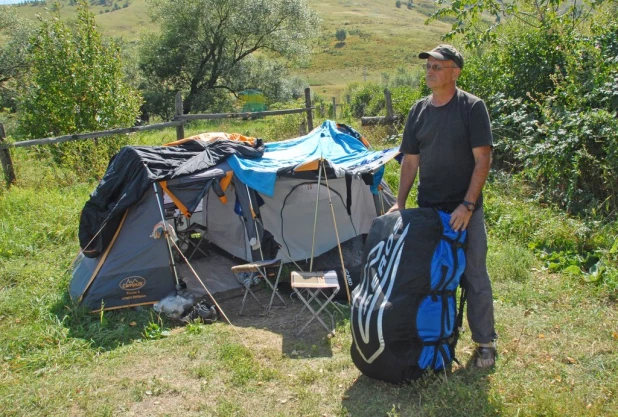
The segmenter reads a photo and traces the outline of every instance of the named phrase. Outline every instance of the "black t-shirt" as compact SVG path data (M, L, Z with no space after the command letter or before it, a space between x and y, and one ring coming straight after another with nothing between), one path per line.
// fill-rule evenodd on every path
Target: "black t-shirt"
M400 151L405 154L420 154L418 201L419 207L435 207L449 212L454 210L463 200L468 189L475 163L472 148L493 145L489 116L484 102L477 97L458 88L452 99L445 105L438 107L431 104L431 95L413 104L407 119ZM482 204L482 194L476 203L479 208Z

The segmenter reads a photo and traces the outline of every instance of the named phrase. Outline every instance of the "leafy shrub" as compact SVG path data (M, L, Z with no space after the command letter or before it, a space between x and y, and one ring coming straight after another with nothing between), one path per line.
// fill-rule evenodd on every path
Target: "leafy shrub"
M384 96L382 87L380 85L373 83L367 83L363 84L359 83L353 83L348 85L346 92L351 97L350 106L350 115L353 117L358 118L366 116L374 116L380 113L385 106Z
M74 27L64 24L57 15L49 21L43 21L37 35L32 41L32 62L31 81L24 88L19 107L20 126L24 134L32 138L39 138L73 133L98 131L116 127L127 127L133 124L138 113L141 99L138 93L124 83L124 76L118 48L114 43L105 44L97 30L93 14L89 12L85 1L80 1L78 8L78 18ZM125 143L122 137L107 138L100 146L95 141L67 142L56 146L37 149L42 153L51 155L58 165L66 164L87 173L91 167L93 159L102 156L105 162Z
M344 29L341 28L336 30L336 34L335 36L337 40L337 41L341 42L345 41L346 37L347 37L347 33L345 29Z
M394 74L382 73L382 84L370 83L350 83L343 94L350 97L350 102L348 108L346 108L347 116L357 118L368 116L373 116L386 115L386 107L384 91L387 87L391 93L391 98L393 109L395 115L407 115L411 105L429 92L423 80L421 81L422 75L420 71L410 71L405 68L401 67Z
M531 96L536 97L553 90L554 86L552 78L555 74L564 74L566 58L569 53L568 45L572 40L562 37L554 31L542 31L532 30L525 26L513 25L506 30L498 44L491 46L484 46L466 56L466 64L459 81L459 85L482 98L488 98L499 93L511 98L515 98Z
M298 137L301 132L301 125L306 128L306 115L301 113L270 117L268 117L269 122L265 132L265 139L269 141L274 140L280 140ZM274 103L268 107L271 110L298 108L304 107L305 101L300 99L294 102L282 103Z
M422 90L418 88L414 88L406 86L393 87L395 88L390 89L391 93L391 97L393 109L395 115L400 115L406 117L412 105L417 101L422 98L424 94Z
M537 185L539 196L546 201L555 203L573 213L608 214L615 216L618 205L618 184L612 173L618 169L618 122L616 118L618 107L618 24L593 26L589 35L583 36L571 32L560 36L560 31L506 30L499 45L469 54L460 85L485 99L491 112L496 143L495 162L498 167L508 167L522 172L524 177Z

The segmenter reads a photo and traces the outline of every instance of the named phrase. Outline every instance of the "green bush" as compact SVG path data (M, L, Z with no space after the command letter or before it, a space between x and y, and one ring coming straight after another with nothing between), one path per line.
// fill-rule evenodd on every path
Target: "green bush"
M572 213L602 214L615 216L618 205L618 184L614 174L618 168L618 122L616 118L618 103L618 25L614 24L592 26L589 34L583 36L574 32L563 35L558 31L547 33L519 27L505 31L499 45L467 54L467 62L461 78L461 86L486 100L492 116L495 141L495 166L521 171L524 177L537 185L539 195L543 200L557 204Z
M336 30L336 34L335 36L338 42L344 42L347 36L347 33L345 29L344 29L341 28Z
M408 72L405 68L400 68L393 74L382 74L382 84L370 83L350 83L343 94L350 97L350 104L346 107L347 116L357 118L368 116L373 116L386 115L386 106L384 94L385 87L391 92L391 98L393 109L395 115L407 115L411 105L428 93L428 91L418 71Z
M501 40L493 46L482 46L478 50L466 54L466 64L459 81L461 88L473 90L475 95L487 99L499 93L511 98L515 98L531 96L536 97L553 90L554 86L552 78L555 74L564 74L566 57L569 53L568 46L571 40L562 37L554 31L538 31L522 25L514 24L504 30Z
M379 114L385 106L383 89L380 85L373 83L352 83L347 86L345 94L350 96L350 115L355 118L358 118L366 116L374 116Z
M94 16L89 10L85 2L81 1L78 7L77 24L70 26L63 23L58 15L47 21L43 21L37 35L32 40L32 60L31 81L24 86L19 105L20 127L25 135L32 138L41 138L75 133L99 131L117 127L126 127L134 124L141 101L140 95L125 83L118 47L113 43L105 43L96 28ZM95 141L69 142L36 150L41 153L52 156L57 164L71 166L87 174L94 161L101 156L105 162L126 142L122 137L107 138L99 144Z

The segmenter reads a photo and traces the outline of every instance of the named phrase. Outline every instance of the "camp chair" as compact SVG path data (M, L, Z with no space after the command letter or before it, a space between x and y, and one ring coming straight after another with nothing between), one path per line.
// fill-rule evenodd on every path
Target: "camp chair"
M206 257L208 255L201 246L206 236L207 228L202 224L195 222L192 223L183 229L178 229L186 220L180 219L178 215L174 219L176 234L178 238L178 246L182 251L187 260L190 261L198 252ZM199 234L199 238L195 237Z
M272 307L275 294L283 304L282 308L288 306L277 290L278 285L283 265L279 259L270 260L256 261L252 263L234 266L231 269L236 276L239 282L243 284L244 288L244 294L239 314L242 315L248 295L251 295L258 303L262 304L251 288L256 278L262 277L272 291L268 306L261 305L265 310L265 314L269 314ZM244 278L240 275L249 273L249 276ZM274 275L274 282L270 281ZM272 272L269 277L269 270Z
M298 320L301 313L307 308L311 313L311 318L294 334L297 336L316 318L329 333L334 333L335 327L334 317L328 308L331 304L341 313L337 306L332 301L340 288L336 272L335 271L319 272L297 272L295 271L291 273L291 287L305 306L296 314L296 324L298 324ZM320 316L324 312L329 316L331 321L331 326L329 327ZM332 290L330 296L323 290ZM312 308L312 303L317 304L317 309ZM304 291L307 297L303 296Z

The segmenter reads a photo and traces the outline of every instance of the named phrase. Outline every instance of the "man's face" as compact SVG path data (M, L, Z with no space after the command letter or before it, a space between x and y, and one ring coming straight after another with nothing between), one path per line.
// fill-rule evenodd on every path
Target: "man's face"
M449 60L441 61L429 56L427 60L427 67L425 79L428 87L433 90L436 89L440 89L454 85L459 75L461 70L457 67L453 61Z

